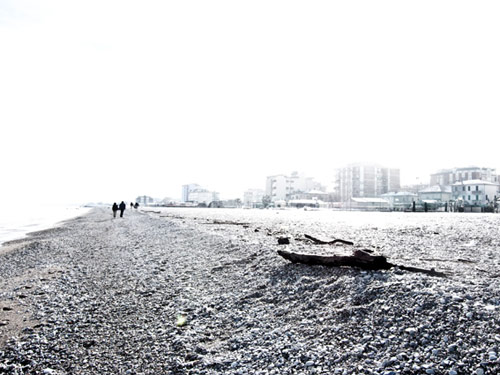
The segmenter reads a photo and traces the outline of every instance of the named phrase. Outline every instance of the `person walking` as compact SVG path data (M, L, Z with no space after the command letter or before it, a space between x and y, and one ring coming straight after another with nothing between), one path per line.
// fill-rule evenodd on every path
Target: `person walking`
M126 209L126 203L125 205L124 201L122 201L119 206L120 213L120 217L123 217L124 210Z
M112 208L113 214L113 218L117 217L116 216L116 214L119 208L118 207L117 203L115 202L114 201Z

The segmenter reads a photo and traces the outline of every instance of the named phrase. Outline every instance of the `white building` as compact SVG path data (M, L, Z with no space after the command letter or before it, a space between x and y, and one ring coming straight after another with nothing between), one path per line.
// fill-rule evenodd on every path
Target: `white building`
M376 164L370 164L357 163L347 165L346 167L337 169L335 177L335 193L339 200L343 202L350 202L351 198L356 197L377 197L388 192L400 190L400 170L393 168L386 168Z
M250 189L244 192L243 204L245 207L249 207L254 208L261 207L263 204L263 198L265 194L265 191L261 189Z
M186 203L187 202L198 204L204 204L208 205L212 202L219 201L219 194L216 192L211 192L197 184L189 184L187 185L183 185L182 190L182 201Z
M384 210L382 211L390 210L390 203L386 199L380 198L356 198L352 197L351 200L349 209L362 210Z
M182 190L181 201L184 202L189 202L190 200L189 198L190 192L194 191L197 189L201 189L201 187L197 184L187 184L182 186Z
M422 201L426 201L447 202L452 199L452 186L435 185L423 189L418 192L419 198Z
M439 171L431 175L430 184L433 185L446 185L450 186L457 182L472 180L481 180L488 181L494 183L499 183L499 178L495 169L490 168L470 167L466 167L464 168L456 168L439 170Z
M465 205L476 206L486 206L493 202L495 198L499 196L499 185L500 184L483 180L468 180L454 183L452 187L453 198L458 201L463 201Z
M284 200L285 201L289 201L292 195L301 192L306 192L317 189L321 190L322 187L319 183L315 182L313 178L300 175L295 171L291 176L283 175L268 176L266 182L266 195L270 196L273 202Z
M142 196L138 196L136 199L136 203L137 203L142 206L145 206L152 205L155 203L155 199L154 198L149 196L144 195Z

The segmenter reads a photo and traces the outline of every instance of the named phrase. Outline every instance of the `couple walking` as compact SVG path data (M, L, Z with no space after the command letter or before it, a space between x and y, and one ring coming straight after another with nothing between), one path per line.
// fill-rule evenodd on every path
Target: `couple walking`
M123 217L123 214L126 207L126 205L123 200L120 204L121 205L117 205L115 201L115 204L114 202L112 208L113 214L114 219L116 216L117 211L120 210L120 217Z

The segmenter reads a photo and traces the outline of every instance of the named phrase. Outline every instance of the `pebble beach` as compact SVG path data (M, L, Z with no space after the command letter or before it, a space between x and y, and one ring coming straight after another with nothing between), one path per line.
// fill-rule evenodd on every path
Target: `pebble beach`
M171 209L126 210L123 218L112 219L111 210L95 208L85 215L0 247L0 374L387 374L500 374L500 215L445 213L377 213L288 210ZM437 270L446 274L446 278L394 269L379 271L293 264L277 255L279 249L314 254L350 253L354 249L369 249L387 257L390 263ZM355 245L320 245L304 241L304 233L327 240L341 238ZM278 245L279 237L290 238L289 245Z

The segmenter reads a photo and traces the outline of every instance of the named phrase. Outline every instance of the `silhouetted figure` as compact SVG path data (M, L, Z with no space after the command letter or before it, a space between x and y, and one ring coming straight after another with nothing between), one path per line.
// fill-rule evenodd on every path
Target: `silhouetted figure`
M123 217L124 210L126 209L126 203L125 205L124 201L122 201L119 206L120 213L120 217Z
M133 202L130 203L130 208L132 209L134 206Z
M134 206L135 209L138 209L139 205L139 204L137 201Z
M116 216L116 214L119 208L118 207L117 203L115 202L114 202L112 207L113 215L114 219Z

